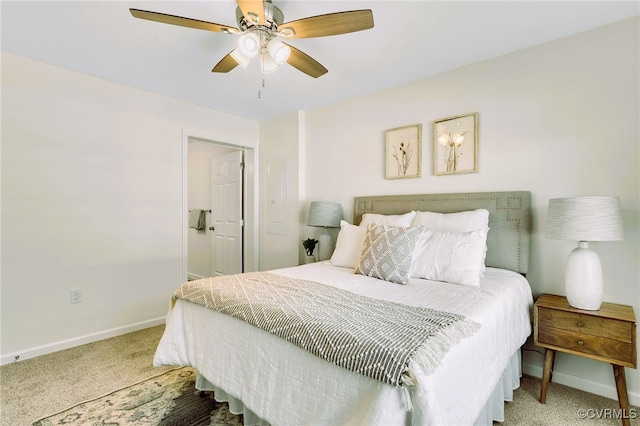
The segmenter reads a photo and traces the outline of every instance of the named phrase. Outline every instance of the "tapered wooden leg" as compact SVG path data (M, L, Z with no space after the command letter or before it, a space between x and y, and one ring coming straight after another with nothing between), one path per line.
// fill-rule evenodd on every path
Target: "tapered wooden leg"
M630 426L630 420L629 403L626 382L625 370L623 366L615 365L612 364L613 368L618 397L620 408L622 412L622 424L625 426Z
M556 351L551 349L546 349L545 354L543 372L542 384L540 398L540 403L546 404L546 399L548 388L551 378L552 371L555 358Z

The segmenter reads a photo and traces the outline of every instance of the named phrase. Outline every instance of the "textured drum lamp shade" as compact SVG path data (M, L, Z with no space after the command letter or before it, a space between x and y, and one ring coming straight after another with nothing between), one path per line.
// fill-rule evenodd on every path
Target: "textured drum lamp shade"
M588 241L609 241L622 240L624 236L619 197L591 196L582 197L549 199L547 226L547 238L554 239L579 241L579 245L568 255L565 272L565 290L569 304L576 308L588 310L599 310L603 296L603 286L602 269L599 257L596 252L589 248Z
M333 240L327 229L329 227L340 227L340 222L343 217L343 213L341 204L333 202L320 201L318 202L311 202L308 221L309 226L323 227L323 231L318 238L319 244L319 260L328 260L331 256L333 245Z

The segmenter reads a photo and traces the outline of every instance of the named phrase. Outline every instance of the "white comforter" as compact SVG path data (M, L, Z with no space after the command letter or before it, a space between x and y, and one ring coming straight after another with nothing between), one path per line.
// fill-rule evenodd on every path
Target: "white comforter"
M200 306L179 300L167 316L166 329L155 354L154 365L178 365L193 366L211 384L240 400L255 414L273 425L343 425L347 424L368 425L458 425L473 424L493 391L512 356L522 345L531 331L529 313L533 300L528 281L518 273L488 267L479 288L415 279L405 286L354 274L351 269L332 266L328 261L272 271L279 274L317 281L371 297L461 314L481 324L481 329L472 337L463 341L449 351L438 370L433 375L418 377L421 385L412 392L413 412L406 412L401 390L329 363L286 341L236 319Z

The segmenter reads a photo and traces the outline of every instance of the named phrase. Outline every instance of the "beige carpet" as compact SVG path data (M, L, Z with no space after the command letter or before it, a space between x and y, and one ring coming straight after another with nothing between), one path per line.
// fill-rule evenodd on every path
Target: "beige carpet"
M163 330L160 326L91 344L7 365L0 367L0 426L29 425L41 418L59 412L82 402L94 399L168 371L173 368L154 368L151 364L155 348ZM506 420L503 425L550 425L586 425L593 426L622 424L619 420L612 418L593 418L581 419L579 410L590 409L590 418L597 414L595 410L617 410L617 401L583 392L564 386L551 383L546 404L539 404L540 380L535 378L524 377L520 388L515 393L514 401L506 404ZM633 419L631 425L640 426L640 419ZM634 408L640 417L640 409Z
M0 367L0 425L6 426L28 425L40 418L67 408L80 402L99 397L116 389L124 387L169 370L172 368L153 368L152 360L155 349L165 326L159 326L90 344L6 365Z
M618 412L619 408L618 401L585 392L551 382L545 405L538 402L540 394L541 381L537 378L526 376L521 379L521 387L515 391L514 400L505 404L505 425L548 426L561 426L580 425L589 426L612 425L621 425L621 421L611 417ZM640 425L640 418L631 421L631 425L636 426ZM639 407L634 407L636 414L640 417L640 411Z

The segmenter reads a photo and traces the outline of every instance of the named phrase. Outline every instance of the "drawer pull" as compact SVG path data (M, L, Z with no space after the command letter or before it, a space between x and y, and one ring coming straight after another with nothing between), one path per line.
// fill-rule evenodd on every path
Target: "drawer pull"
M584 327L585 325L584 321L578 321L577 324L578 327Z
M584 345L584 341L582 340L578 340L580 341L577 341L578 346L582 346Z

